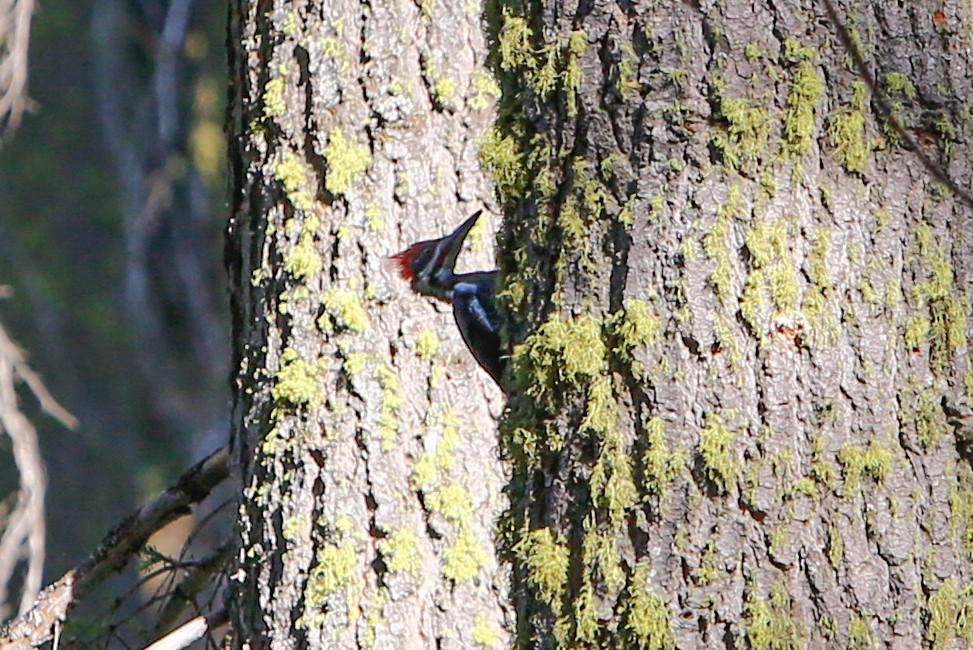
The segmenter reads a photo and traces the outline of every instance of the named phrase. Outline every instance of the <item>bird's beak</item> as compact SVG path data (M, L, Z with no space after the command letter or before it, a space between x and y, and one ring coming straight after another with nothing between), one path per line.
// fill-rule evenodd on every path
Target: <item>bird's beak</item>
M456 259L462 248L463 243L469 232L475 224L483 210L479 210L474 213L451 234L443 239L443 245L440 249L442 257L437 268L453 270Z

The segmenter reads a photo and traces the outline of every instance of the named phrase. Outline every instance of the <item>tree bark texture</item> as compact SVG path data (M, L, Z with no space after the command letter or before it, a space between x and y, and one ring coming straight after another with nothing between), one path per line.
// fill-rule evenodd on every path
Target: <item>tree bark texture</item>
M505 217L498 254L515 344L512 387L500 437L513 463L510 509L501 526L513 568L519 647L759 648L961 648L972 639L973 477L965 447L973 378L969 357L971 208L945 190L900 139L880 109L885 100L930 158L963 187L970 186L970 6L953 3L846 3L837 7L878 84L868 87L818 2L498 2L488 15L492 62L503 90L497 122L480 155L500 191Z
M492 526L505 501L495 431L499 392L466 352L447 308L413 296L407 284L388 268L386 257L417 240L442 236L493 195L477 164L479 138L490 123L499 88L482 66L485 50L478 3L303 1L238 1L230 3L231 103L229 114L232 201L226 260L231 279L235 344L234 457L246 488L239 512L240 553L234 578L232 619L236 648L501 647L507 644L506 572L495 558ZM491 269L492 246L483 227L460 263Z

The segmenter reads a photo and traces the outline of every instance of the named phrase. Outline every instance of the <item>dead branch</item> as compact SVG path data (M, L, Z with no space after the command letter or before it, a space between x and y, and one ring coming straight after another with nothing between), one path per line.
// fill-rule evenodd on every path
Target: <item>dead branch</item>
M26 90L28 73L27 61L31 19L35 6L35 0L0 0L0 132L14 129L19 125L23 112L31 106Z
M199 616L189 621L145 648L145 650L180 650L187 647L194 642L200 639L208 631L225 624L228 620L226 609L221 609L208 616Z
M21 561L26 557L27 571L22 587L19 613L23 614L35 599L40 589L45 555L45 519L44 498L46 490L46 471L40 452L35 428L19 409L16 388L17 378L22 379L39 401L43 409L71 429L77 425L77 420L54 400L39 378L26 363L23 354L0 325L0 433L6 433L12 441L12 451L20 482L12 508L5 514L3 532L0 536L0 618L7 618L3 603L8 603L10 583Z
M52 639L56 624L65 620L69 609L87 590L103 581L110 574L121 570L144 545L151 535L175 519L191 512L190 506L201 501L228 476L228 451L225 446L197 464L182 475L175 484L153 501L132 514L107 535L89 557L43 591L34 602L31 609L7 625L0 628L0 650L26 650Z

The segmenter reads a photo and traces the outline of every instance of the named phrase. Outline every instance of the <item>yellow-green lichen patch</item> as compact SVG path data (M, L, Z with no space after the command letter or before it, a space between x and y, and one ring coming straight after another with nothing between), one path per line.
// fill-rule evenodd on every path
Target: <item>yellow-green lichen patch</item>
M657 417L652 417L646 422L644 439L645 449L642 455L642 464L643 486L645 494L663 496L670 483L676 478L686 465L686 457L681 451L671 451L666 441L664 420Z
M700 432L700 438L698 450L703 461L708 478L723 492L735 492L737 479L740 469L739 462L732 448L737 438L725 423L722 417L712 415L707 418L707 424Z
M710 275L710 279L718 299L725 301L733 296L732 285L733 279L731 259L727 239L729 232L729 219L725 216L719 216L716 222L703 238L703 248L710 260L714 262L714 268Z
M325 188L333 194L344 194L349 190L357 178L365 171L371 163L372 157L368 146L356 142L346 137L341 128L336 128L331 131L325 154L328 164L328 168L325 179Z
M436 332L428 329L424 329L417 334L415 339L416 353L419 358L425 360L430 360L436 353L439 349L440 345L440 340Z
M330 316L334 318L336 322L354 332L364 332L370 327L370 321L358 292L348 288L332 287L322 295L321 301Z
M454 544L445 550L444 559L443 575L448 579L456 583L471 580L477 576L488 560L488 556L470 529L465 528L460 531Z
M973 559L973 489L969 486L973 485L973 474L968 463L963 463L956 466L949 479L950 529L955 543L966 551L968 558Z
M933 650L953 648L955 640L962 640L968 643L973 642L973 583L960 590L953 579L949 577L929 599L928 606L930 618L927 637Z
M280 403L284 402L299 406L316 403L320 398L320 388L318 380L319 367L302 359L297 351L291 348L286 348L281 355L281 366L275 376L275 383L271 391L272 395L276 402Z
M545 396L554 397L552 391L556 385L561 384L577 387L594 379L606 369L607 349L601 335L601 321L589 313L570 320L554 319L547 321L521 345L514 350L513 359L518 379L530 395L537 397Z
M328 543L319 548L316 559L317 563L308 576L304 592L306 612L313 613L310 620L304 620L305 624L311 627L322 622L329 597L353 582L357 574L355 546L349 542L339 545Z
M926 448L933 446L947 433L946 423L944 419L942 407L939 400L934 392L928 389L920 392L914 413L914 419L916 435L921 445Z
M853 92L850 102L836 113L832 119L829 130L829 135L836 154L847 171L862 174L866 171L873 145L867 139L865 129L865 117L867 106L866 94L868 89L863 82L856 81L852 84Z
M827 553L829 561L836 570L842 565L844 558L844 541L839 529L833 525L828 528L828 538Z
M428 496L428 503L431 510L439 513L448 520L456 522L464 522L469 520L473 513L472 498L470 492L460 483L451 483L440 488Z
M349 353L345 358L343 364L343 369L350 378L360 374L366 367L368 362L369 356L365 353Z
M815 109L824 94L825 86L811 61L812 51L808 48L801 48L792 38L785 41L785 56L797 58L796 69L790 85L784 119L782 153L785 158L796 158L808 154L812 147L815 130Z
M672 633L668 607L662 597L652 591L648 564L640 562L636 567L630 584L626 627L633 637L639 650L671 650L676 646Z
M791 599L784 584L777 582L772 585L769 599L765 600L755 593L755 586L751 585L744 608L745 616L744 626L750 646L755 650L802 650L806 647L808 634L806 629L800 622L795 620L791 612Z
M487 70L479 70L474 73L472 80L473 87L476 91L476 95L471 98L468 103L473 110L480 111L487 109L493 102L501 96L501 90L494 76Z
M265 87L263 98L263 113L266 118L273 119L280 117L286 112L286 104L284 100L284 94L286 82L284 78L275 78L268 81Z
M833 310L834 287L828 269L827 256L831 241L831 231L820 227L814 234L811 247L807 260L808 276L811 283L802 303L802 310L811 325L810 341L812 345L821 346L836 339L840 331Z
M798 308L799 286L787 234L787 223L783 218L771 223L762 221L745 234L745 243L750 254L750 264L752 268L745 282L740 312L754 333L761 336L767 331L771 315L768 308L770 301L781 313L790 313Z
M876 647L875 640L871 632L868 620L863 617L855 617L849 622L848 639L848 646L849 650L872 650Z
M861 478L865 475L871 476L877 481L882 481L892 469L895 461L895 456L891 449L885 444L872 440L866 445L860 445L846 444L837 451L837 460L842 466L844 477L845 496L850 496L857 493L860 489Z
M522 194L527 182L524 157L517 140L512 135L504 135L495 127L491 127L484 135L480 143L479 160L482 168L491 178L501 196L506 197L513 197Z
M498 647L500 642L499 634L496 628L489 623L485 614L481 613L476 616L471 634L473 641L481 647L490 648Z
M606 433L598 451L598 456L589 480L592 500L597 507L606 510L613 527L621 527L628 513L638 502L638 494L632 474L630 454L619 434L613 429Z
M621 358L632 363L632 368L634 376L642 376L644 369L633 358L634 351L640 348L659 343L661 339L661 325L658 318L653 314L648 304L644 301L636 299L626 299L624 309L612 315L606 323L611 329L618 339L618 345L615 351Z
M383 554L386 565L391 572L403 572L415 576L419 576L422 568L422 553L418 537L414 531L407 529L400 529L395 531L386 539L380 542L380 549Z
M732 98L725 95L725 83L718 79L716 85L720 93L718 97L718 117L722 117L725 127L713 138L713 142L723 155L723 163L728 172L754 173L765 153L774 120L767 109L754 105L747 99Z
M541 528L526 533L516 545L514 551L527 570L527 580L537 591L539 599L550 606L557 616L563 607L561 600L566 584L570 558L568 546L558 542L549 528Z
M285 255L284 266L285 270L297 279L312 277L319 273L323 265L322 258L315 245L313 235L309 232L303 232L300 237L298 243Z
M382 443L382 451L389 452L394 448L398 433L399 422L397 412L403 401L400 390L400 382L397 374L389 366L381 365L376 370L376 376L383 389L383 398L379 421L378 433Z
M928 224L923 223L915 230L920 262L925 269L926 279L915 284L911 292L916 311L907 321L903 335L907 348L914 350L928 342L930 346L930 357L934 371L941 375L949 364L950 353L967 348L966 334L970 300L969 291L956 286L953 266L946 251L936 242L934 233Z
M274 176L280 182L289 201L297 210L311 210L314 206L313 199L315 195L313 189L313 174L310 168L299 155L291 151L286 151L274 166Z
M900 94L909 99L913 99L917 97L917 90L907 76L901 73L894 72L886 74L884 78L885 86L890 94Z
M580 88L582 79L582 70L580 64L580 59L588 49L587 35L582 31L573 31L568 40L568 56L565 72L565 88L567 92L567 101L568 115L572 117L576 116L578 111L577 100L577 93Z

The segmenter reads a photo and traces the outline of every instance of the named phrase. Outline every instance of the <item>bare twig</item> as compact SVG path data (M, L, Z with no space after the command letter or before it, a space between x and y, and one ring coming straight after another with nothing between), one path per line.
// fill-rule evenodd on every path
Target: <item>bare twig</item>
M0 628L0 648L7 650L27 650L51 639L57 622L65 620L69 607L89 589L102 581L109 575L122 569L143 546L151 535L175 519L188 513L191 505L201 501L228 476L228 452L225 446L185 472L172 487L154 500L131 515L106 536L90 556L41 593L30 610L6 626Z
M181 650L201 638L208 631L225 624L228 620L226 609L221 609L206 617L201 616L194 618L145 648L145 650Z
M13 457L18 470L20 484L13 507L5 517L3 531L0 537L0 618L6 618L5 603L9 602L10 583L21 561L26 557L27 569L21 590L20 613L24 613L40 591L45 553L45 521L44 498L46 490L46 472L39 448L36 431L30 422L19 410L16 389L17 377L22 378L41 404L42 408L67 426L76 426L77 420L54 400L39 378L26 364L23 354L0 325L0 433L4 432L11 438Z
M167 591L169 598L162 610L157 623L157 628L164 629L172 625L183 613L190 606L195 606L197 596L213 582L214 575L221 571L233 552L234 544L227 540L205 557L192 564L181 581L173 587Z
M34 0L0 0L0 131L14 129L18 126L24 111L31 106L26 90L28 71L27 61L31 19L35 6Z

